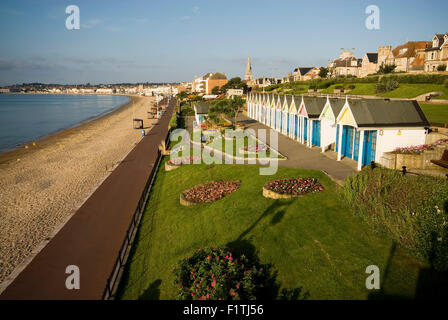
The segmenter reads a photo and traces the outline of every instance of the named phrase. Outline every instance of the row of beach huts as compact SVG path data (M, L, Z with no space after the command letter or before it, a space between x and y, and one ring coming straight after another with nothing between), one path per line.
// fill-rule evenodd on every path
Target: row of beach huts
M430 125L417 101L411 100L367 99L360 99L296 96L267 93L248 93L247 98L247 113L249 117L309 147L320 147L322 152L332 150L336 152L338 161L345 157L356 161L358 170L372 162L380 163L383 153L392 151L397 148L425 144Z

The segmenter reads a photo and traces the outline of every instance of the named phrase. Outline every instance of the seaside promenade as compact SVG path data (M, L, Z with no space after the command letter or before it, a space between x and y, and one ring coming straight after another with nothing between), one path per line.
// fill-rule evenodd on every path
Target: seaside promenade
M54 237L34 258L0 295L0 300L33 299L41 300L54 299L60 300L95 299L101 299L105 290L108 279L111 274L135 212L152 170L157 163L160 142L166 139L168 132L168 126L176 104L176 100L172 98L162 117L119 165L77 211ZM65 269L69 266L78 266L80 273L80 289L67 290L66 281L71 273L67 274Z

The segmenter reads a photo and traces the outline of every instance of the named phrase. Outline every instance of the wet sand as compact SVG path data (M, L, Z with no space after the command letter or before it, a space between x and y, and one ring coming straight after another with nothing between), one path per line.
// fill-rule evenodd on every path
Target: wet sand
M115 167L132 149L141 139L141 130L133 129L132 117L144 119L144 127L147 131L157 120L147 119L147 113L155 100L150 97L131 97L131 102L100 118L60 132L6 153L0 154L0 283L43 242L51 237L81 205Z

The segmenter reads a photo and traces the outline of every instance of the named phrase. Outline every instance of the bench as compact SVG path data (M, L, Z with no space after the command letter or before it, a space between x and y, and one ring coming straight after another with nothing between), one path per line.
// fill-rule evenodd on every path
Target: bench
M439 166L446 168L448 168L448 150L444 150L444 152L441 159L439 160L431 160L431 162Z

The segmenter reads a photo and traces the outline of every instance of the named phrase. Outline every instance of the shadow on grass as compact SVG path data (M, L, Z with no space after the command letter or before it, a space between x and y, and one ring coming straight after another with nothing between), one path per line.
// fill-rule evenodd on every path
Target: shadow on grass
M138 299L139 300L159 300L160 296L160 286L162 282L162 280L160 279L158 279L153 282L150 285Z
M448 290L446 289L448 286L448 271L438 271L433 266L432 255L430 254L429 260L431 267L420 269L418 276L414 299L441 299L446 300L448 297ZM368 300L398 300L411 299L408 297L397 294L389 294L385 292L384 285L387 284L394 256L397 249L397 244L394 242L391 248L388 260L380 284L380 290L374 291L368 295ZM431 247L434 248L434 243Z
M235 241L227 243L226 247L232 250L237 255L244 255L258 268L263 268L263 275L257 282L262 284L256 294L258 300L273 300L277 299L286 300L304 300L309 297L309 293L305 291L302 295L303 289L302 287L291 289L283 289L279 295L279 290L281 285L277 279L278 273L273 264L261 264L255 247L250 240L239 239Z
M238 238L238 240L241 240L255 228L261 220L274 214L270 223L274 225L280 222L284 216L287 206L288 208L295 199L285 200L278 200L277 198L257 219L257 220L244 231L242 232Z

